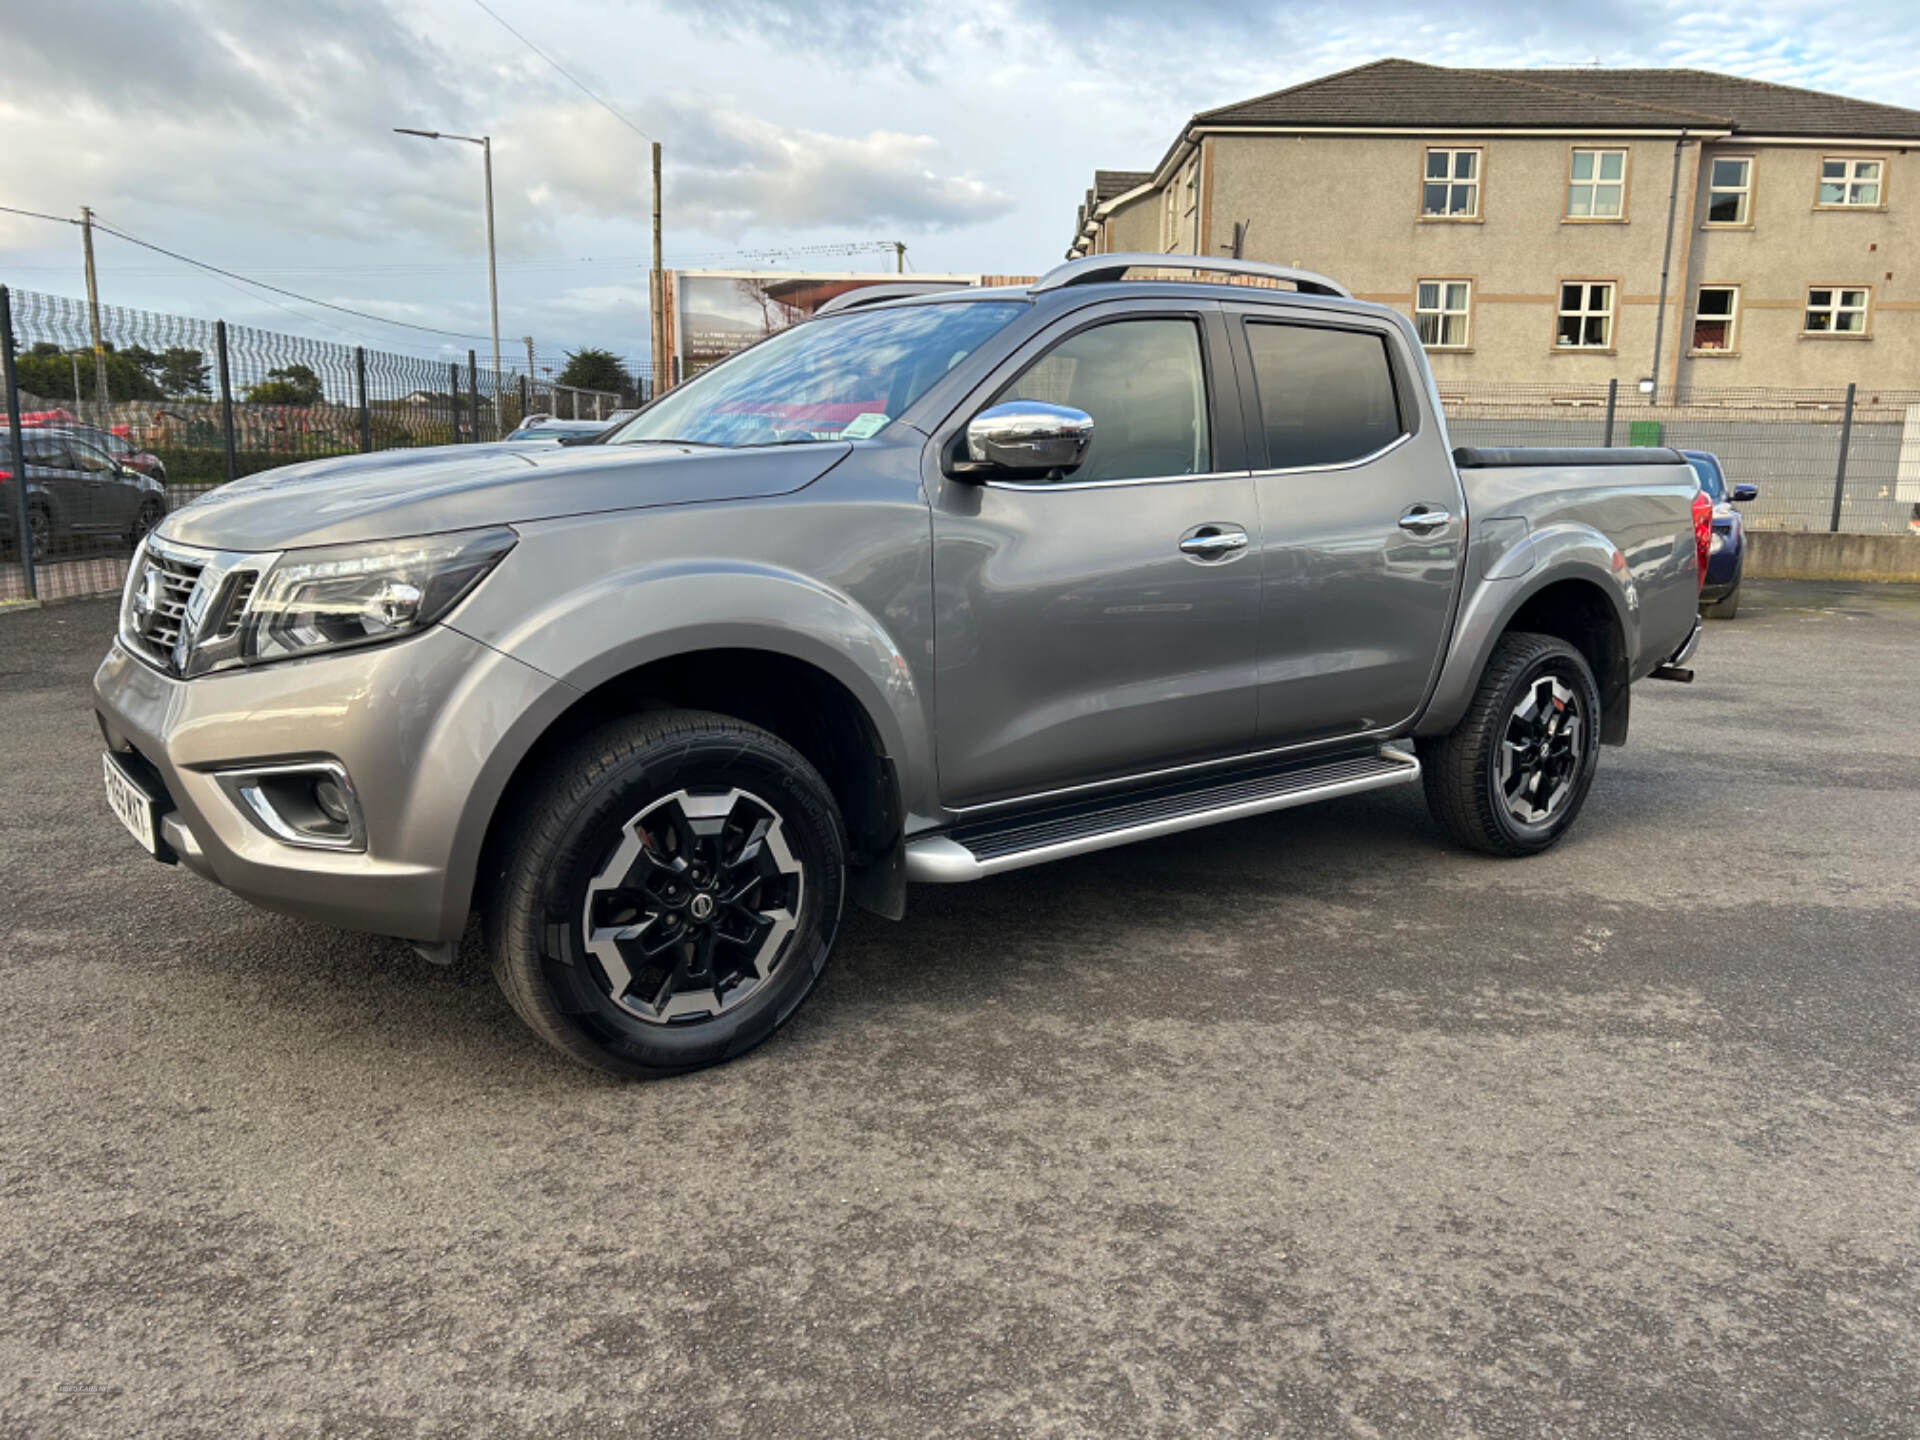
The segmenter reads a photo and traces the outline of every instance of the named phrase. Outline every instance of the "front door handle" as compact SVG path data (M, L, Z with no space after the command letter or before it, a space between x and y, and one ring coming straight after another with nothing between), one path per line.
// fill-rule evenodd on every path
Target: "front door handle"
M1205 525L1180 540L1179 549L1185 554L1198 560L1213 561L1227 558L1245 549L1251 543L1245 530L1235 526Z
M1421 503L1410 508L1397 522L1400 528L1414 535L1424 537L1433 535L1450 523L1453 516L1445 509Z

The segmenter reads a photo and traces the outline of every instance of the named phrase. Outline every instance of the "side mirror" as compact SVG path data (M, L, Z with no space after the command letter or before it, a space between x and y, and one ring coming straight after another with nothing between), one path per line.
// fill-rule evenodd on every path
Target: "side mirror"
M974 416L968 423L965 436L965 457L952 468L960 475L1002 472L1023 473L1072 470L1082 462L1093 437L1093 419L1083 411L1039 402L1023 401L995 405Z
M1733 503L1749 502L1758 498L1759 492L1756 485L1749 483L1736 483L1731 490L1730 498Z

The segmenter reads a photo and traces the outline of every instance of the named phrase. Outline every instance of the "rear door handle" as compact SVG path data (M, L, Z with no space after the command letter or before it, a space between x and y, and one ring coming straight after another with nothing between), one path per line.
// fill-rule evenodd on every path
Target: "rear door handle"
M1399 528L1417 536L1431 536L1450 523L1453 516L1445 509L1421 503L1410 508L1398 521Z
M1245 549L1250 544L1247 532L1237 526L1219 525L1204 525L1180 540L1179 548L1183 553L1198 560L1213 561L1228 558Z

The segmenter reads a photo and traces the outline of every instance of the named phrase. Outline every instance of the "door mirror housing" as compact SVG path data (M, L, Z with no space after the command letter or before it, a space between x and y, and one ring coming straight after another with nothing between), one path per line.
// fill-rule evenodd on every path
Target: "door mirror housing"
M1738 483L1732 486L1730 494L1730 500L1735 503L1749 502L1758 498L1759 493L1757 485L1749 483Z
M958 477L984 477L993 474L1023 474L1071 471L1082 462L1093 437L1093 419L1081 410L1038 402L1021 401L994 405L973 416L966 426L963 453L951 468Z

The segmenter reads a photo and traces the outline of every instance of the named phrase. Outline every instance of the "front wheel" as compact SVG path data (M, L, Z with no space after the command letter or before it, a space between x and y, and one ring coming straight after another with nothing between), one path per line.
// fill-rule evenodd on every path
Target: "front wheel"
M129 531L128 538L131 544L136 545L151 531L156 527L165 516L166 511L162 502L156 498L149 498L143 501Z
M536 781L518 789L483 907L493 972L515 1011L542 1039L584 1065L624 1076L659 1076L729 1059L770 1036L811 991L835 938L843 904L845 849L839 810L825 782L799 753L765 730L720 715L669 711L618 721L585 737Z
M1465 717L1453 732L1422 748L1423 776L1430 811L1458 842L1497 856L1522 856L1546 850L1571 826L1591 787L1599 756L1600 696L1589 665L1577 650L1555 637L1515 631L1502 637L1488 662Z

